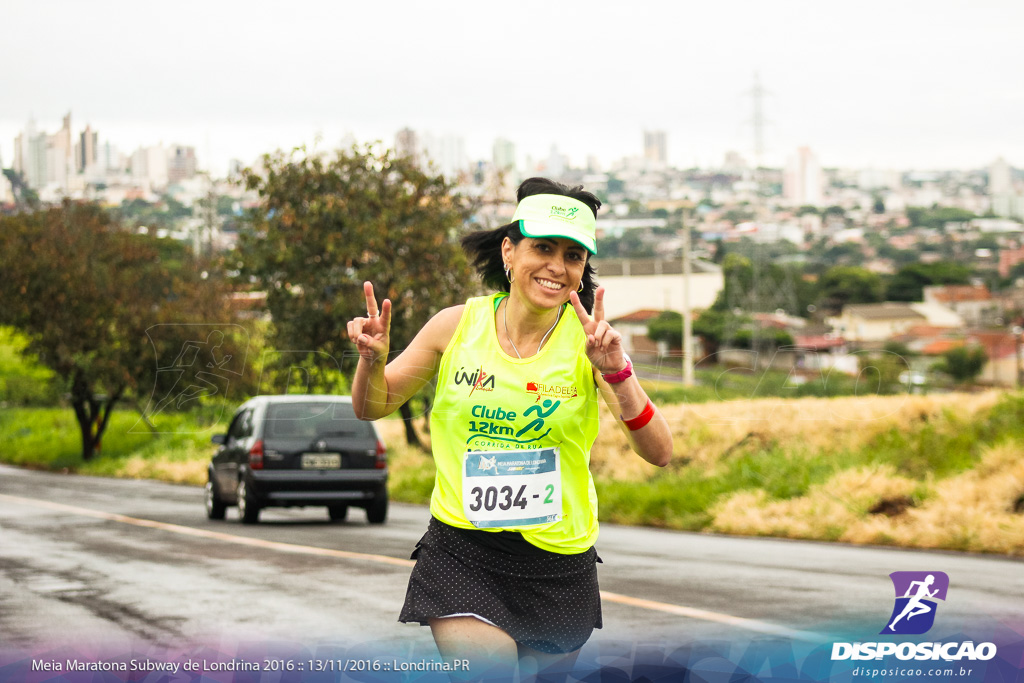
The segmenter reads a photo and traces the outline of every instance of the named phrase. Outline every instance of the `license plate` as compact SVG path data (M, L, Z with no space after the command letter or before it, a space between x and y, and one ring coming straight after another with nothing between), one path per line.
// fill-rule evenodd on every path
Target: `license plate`
M341 465L341 453L307 453L302 455L302 469L339 469Z

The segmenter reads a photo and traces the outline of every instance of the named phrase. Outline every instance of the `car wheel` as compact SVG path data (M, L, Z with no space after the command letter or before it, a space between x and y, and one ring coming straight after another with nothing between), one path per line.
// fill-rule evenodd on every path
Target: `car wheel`
M340 522L346 519L348 511L348 505L331 505L327 507L330 520Z
M259 517L260 509L258 505L248 491L244 480L241 480L238 485L237 493L239 514L241 522L247 524L253 524L257 522Z
M386 521L388 509L388 496L386 488L377 494L366 508L367 519L370 524L381 524Z
M209 478L206 484L204 493L206 513L209 520L221 520L225 519L227 506L221 501L218 495L212 478Z

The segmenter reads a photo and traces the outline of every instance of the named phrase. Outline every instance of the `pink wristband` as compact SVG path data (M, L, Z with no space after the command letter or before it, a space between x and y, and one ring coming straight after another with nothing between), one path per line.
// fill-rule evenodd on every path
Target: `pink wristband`
M602 374L602 377L607 383L612 384L620 383L629 377L633 375L633 366L631 360L628 355L623 354L627 364L625 368L615 373Z

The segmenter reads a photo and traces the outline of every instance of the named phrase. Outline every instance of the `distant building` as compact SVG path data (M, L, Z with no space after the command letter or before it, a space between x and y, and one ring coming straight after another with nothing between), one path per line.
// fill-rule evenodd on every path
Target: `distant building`
M876 304L852 304L845 306L839 316L827 319L834 331L848 341L855 342L881 343L905 332L914 326L925 325L948 328L963 328L964 320L953 311L938 304L915 302L910 303L894 302L885 302Z
M923 297L925 303L932 303L941 305L952 310L962 317L966 325L973 327L980 327L996 324L996 320L1003 314L1002 307L999 301L995 299L985 285L940 285L923 287Z
M736 151L729 151L725 154L722 170L725 174L741 176L749 170L749 166L745 159Z
M13 169L24 177L25 181L30 188L37 191L41 190L47 183L47 148L48 136L44 133L37 131L34 119L30 119L25 128L15 139L15 149L13 163Z
M415 131L409 128L404 128L396 133L395 144L395 150L398 157L408 157L418 162L420 158L420 150L421 152L419 137Z
M175 184L194 177L197 171L197 165L194 147L177 145L170 148L168 152L167 161L167 180L169 184Z
M1011 269L1018 264L1024 262L1024 245L1010 248L1000 249L999 256L998 272L1000 276L1004 278L1009 277Z
M121 174L125 169L125 160L117 147L108 141L99 146L97 158L97 166L104 174Z
M15 199L13 192L13 187L6 175L0 172L0 206L14 203ZM1 159L0 162L0 169L3 169L3 164Z
M1010 165L1001 156L989 167L988 190L988 194L992 197L1001 196L1011 194L1013 190Z
M606 315L609 320L636 311L639 305L653 309L683 311L683 287L682 264L679 260L666 261L651 259L608 259L594 261L600 283L606 287L605 304ZM724 287L724 276L719 266L709 262L694 260L690 284L690 305L693 310L710 308Z
M240 178L243 170L247 167L240 159L230 159L228 166L228 179L235 179Z
M166 149L161 145L149 147L139 147L132 155L130 163L132 179L142 185L146 185L150 188L165 188L168 184L168 161Z
M449 179L455 179L469 167L466 153L464 140L461 136L450 134L439 135L423 135L422 146L423 155L434 165L435 169Z
M884 189L894 190L900 188L903 183L899 171L878 169L863 169L857 173L857 184L860 189L870 191Z
M662 165L667 165L667 135L665 131L661 130L650 131L644 130L644 158L649 161Z
M783 181L783 196L792 206L801 206L805 205L818 206L823 205L823 176L821 167L816 157L809 147L799 147L794 156L790 158L785 171Z
M79 173L84 173L87 169L96 165L98 158L98 133L92 130L88 124L79 137L79 141L75 150L75 170Z
M69 177L73 171L74 165L71 126L71 116L70 111L63 119L62 128L55 133L46 137L45 165L46 169L46 184L58 195L66 193L69 183Z
M569 165L568 158L559 152L556 145L552 145L548 156L543 163L543 171L549 177L556 180L561 178L567 170Z
M508 171L516 169L516 149L514 143L504 138L499 138L494 141L493 148L493 164L498 170Z
M640 309L619 316L609 321L622 336L622 344L625 351L634 359L643 362L654 362L660 357L667 355L669 351L667 342L656 342L648 337L648 326L651 321L659 317L663 311L651 309Z

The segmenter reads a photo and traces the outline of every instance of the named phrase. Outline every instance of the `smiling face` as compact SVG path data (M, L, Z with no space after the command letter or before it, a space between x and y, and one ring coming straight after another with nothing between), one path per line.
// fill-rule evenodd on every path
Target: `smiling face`
M511 289L517 290L530 302L541 308L550 308L568 301L570 292L578 288L582 279L588 255L586 249L577 242L566 238L533 238L525 237L515 246L507 237L501 247L505 264L511 267L515 280Z

